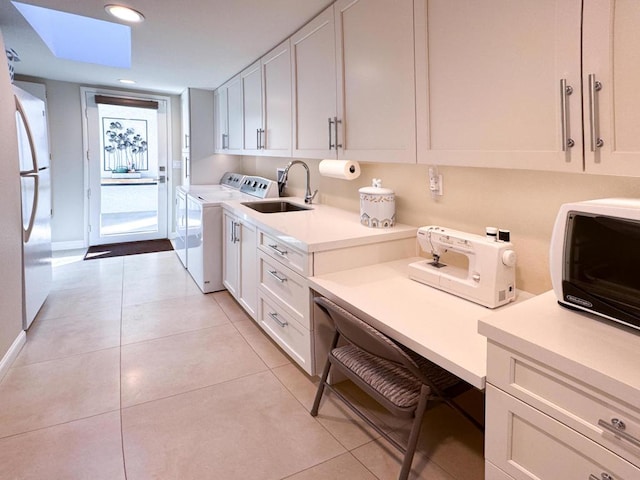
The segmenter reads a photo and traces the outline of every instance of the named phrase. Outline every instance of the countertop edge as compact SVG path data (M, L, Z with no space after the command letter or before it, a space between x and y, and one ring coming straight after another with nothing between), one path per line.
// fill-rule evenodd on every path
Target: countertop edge
M328 215L334 214L342 217L342 221L349 222L362 228L362 234L358 236L347 236L332 240L318 241L314 242L304 238L300 238L274 225L275 220L284 218L275 215L285 215L290 218L297 214L302 214L306 212L296 212L262 214L242 205L243 200L232 200L222 202L223 208L242 219L252 224L271 235L306 253L312 253L378 243L382 241L389 241L416 237L417 227L402 224L398 224L390 228L370 228L362 226L359 222L357 214L332 206L321 204L313 204L317 206L321 205ZM292 203L304 205L304 200L296 197L281 197ZM264 199L267 201L275 199Z

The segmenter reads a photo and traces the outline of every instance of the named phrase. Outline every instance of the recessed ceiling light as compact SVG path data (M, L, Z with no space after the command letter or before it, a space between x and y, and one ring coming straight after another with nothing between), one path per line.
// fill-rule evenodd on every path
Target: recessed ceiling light
M108 13L113 16L124 21L138 23L144 21L144 16L139 12L128 7L120 5L113 4L109 4L104 7L107 12Z
M136 82L136 81L129 79L119 79L119 82L125 84L135 84Z

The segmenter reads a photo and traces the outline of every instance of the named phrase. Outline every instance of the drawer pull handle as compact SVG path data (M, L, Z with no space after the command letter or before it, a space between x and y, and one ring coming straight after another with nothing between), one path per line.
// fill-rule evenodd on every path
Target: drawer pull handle
M283 250L279 249L277 244L271 245L270 243L269 247L275 251L275 252L281 256L286 256L288 252L285 250Z
M589 479L590 480L616 480L610 474L603 472L600 477L597 476L593 474L590 474Z
M287 281L287 278L279 276L277 271L275 270L267 272L274 278L281 283L283 283Z
M278 318L278 314L275 312L269 312L269 316L277 323L282 327L284 328L285 327L288 325L288 322L284 321L282 321Z
M625 423L621 419L613 418L610 423L604 420L600 419L598 421L598 425L611 433L615 436L624 440L640 448L640 440L630 435L624 431L626 427Z

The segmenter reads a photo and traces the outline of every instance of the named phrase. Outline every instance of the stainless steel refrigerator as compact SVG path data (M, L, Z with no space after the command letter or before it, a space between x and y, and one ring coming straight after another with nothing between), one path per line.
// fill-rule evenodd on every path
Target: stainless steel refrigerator
M44 303L50 291L52 282L51 243L51 192L48 136L45 105L44 101L13 85L16 104L16 117L19 153L22 206L23 238L23 329L27 330Z

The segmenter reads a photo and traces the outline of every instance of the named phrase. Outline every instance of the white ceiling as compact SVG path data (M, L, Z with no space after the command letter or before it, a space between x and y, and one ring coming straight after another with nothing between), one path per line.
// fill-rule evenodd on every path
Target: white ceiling
M0 26L6 47L15 49L22 60L13 65L17 74L90 85L124 87L117 80L129 77L137 82L133 88L168 93L179 93L188 87L212 89L218 86L282 41L330 4L333 0L175 0L131 0L123 2L116 0L20 0L21 2L108 21L117 21L105 13L104 4L120 2L141 12L147 17L143 23L132 26L132 69L121 69L59 59L53 56L43 42L9 0L0 0Z

